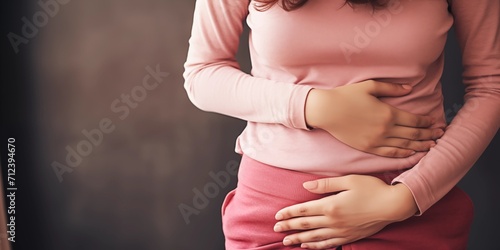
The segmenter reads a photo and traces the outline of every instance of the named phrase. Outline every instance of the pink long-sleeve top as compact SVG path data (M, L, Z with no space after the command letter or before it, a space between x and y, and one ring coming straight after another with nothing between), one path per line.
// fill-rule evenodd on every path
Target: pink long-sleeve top
M244 153L261 162L283 168L331 176L409 169L392 181L405 184L411 190L421 214L446 194L466 173L485 149L500 126L500 0L451 0L450 9L447 0L393 0L385 9L374 11L370 6L360 5L352 7L344 4L345 0L310 0L300 9L288 12L276 5L266 11L257 11L249 0L197 0L188 56L185 65L185 88L191 101L200 109L227 115L249 121L236 142L236 153ZM419 153L407 158L386 158L358 151L342 143L323 130L309 130L306 126L304 115L305 100L311 88L328 89L369 79L413 85L413 91L406 96L380 99L398 108L416 114L431 115L438 120L436 127L446 127L446 131L435 147L427 153ZM466 87L465 104L448 127L445 121L440 80L445 58L443 51L449 29L454 23L461 48L463 65L463 82ZM250 28L249 46L252 64L251 76L241 71L235 57L244 20Z

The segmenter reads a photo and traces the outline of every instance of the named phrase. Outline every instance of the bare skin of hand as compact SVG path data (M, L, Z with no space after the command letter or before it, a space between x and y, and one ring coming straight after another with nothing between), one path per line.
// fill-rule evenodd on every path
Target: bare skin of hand
M404 220L416 214L418 208L410 191L404 184L389 185L376 177L361 175L349 175L341 177L327 178L304 183L304 187L311 192L319 194L338 193L324 198L291 206L278 211L275 217L278 221L273 230L279 232L294 230L299 230L303 232L287 235L283 241L284 246L300 244L301 248L316 249L325 249L340 246L373 235L391 223Z
M378 97L392 97L403 96L411 92L411 86L370 80L326 90L320 89L312 89L308 95L305 107L305 118L308 126L325 130L341 142L361 151L381 156L400 158L411 156L416 152L427 151L435 145L434 141L443 135L444 131L439 128L431 128L434 122L431 116L415 115L393 107L379 100Z

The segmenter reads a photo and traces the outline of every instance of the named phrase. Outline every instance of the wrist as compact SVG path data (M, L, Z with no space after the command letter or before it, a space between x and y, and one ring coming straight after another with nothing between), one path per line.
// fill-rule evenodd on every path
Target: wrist
M392 205L389 213L387 216L388 220L393 222L402 221L411 217L415 215L418 211L418 207L411 191L407 186L402 183L398 183L390 186L391 190L390 194L391 194Z
M326 104L325 104L328 99L326 90L312 88L309 92L306 99L304 115L306 124L309 128L318 128L322 129L325 124L325 115L328 110L324 110Z

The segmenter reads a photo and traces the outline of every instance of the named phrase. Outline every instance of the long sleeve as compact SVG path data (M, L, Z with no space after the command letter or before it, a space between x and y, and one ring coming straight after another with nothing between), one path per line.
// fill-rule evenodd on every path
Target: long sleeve
M311 87L292 83L275 81L251 76L241 71L235 57L238 48L240 36L243 28L242 23L248 14L249 0L197 0L195 9L192 32L189 42L189 50L184 73L185 82L184 86L192 103L203 111L215 112L253 122L268 123L278 123L291 128L307 129L304 116L304 107L306 98Z
M463 81L466 87L465 104L459 112L435 147L412 168L393 180L393 184L398 182L407 185L412 192L421 214L446 194L468 171L481 155L499 128L500 122L500 32L499 28L500 20L500 0L481 0L477 1L463 0L451 0L451 8L454 18L457 35L462 52L463 70Z

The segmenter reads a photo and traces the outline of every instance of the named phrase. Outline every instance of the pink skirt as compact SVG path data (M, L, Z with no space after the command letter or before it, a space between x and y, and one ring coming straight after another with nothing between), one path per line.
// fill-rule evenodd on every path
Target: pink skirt
M268 165L254 160L244 155L240 164L237 188L228 193L222 206L223 229L226 241L226 250L245 249L259 250L268 249L301 249L299 245L285 247L282 243L285 236L295 232L277 233L273 231L274 224L278 221L274 219L276 212L285 207L296 204L325 197L325 195L318 195L309 192L302 187L303 182L326 177L311 174L288 170ZM345 245L337 249L350 250L399 250L426 249L455 250L466 249L468 238L473 216L473 205L471 199L459 187L454 187L450 192L422 215L412 217L404 221L390 224L376 234L364 239ZM401 173L398 172L370 174L388 183L395 177Z

